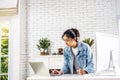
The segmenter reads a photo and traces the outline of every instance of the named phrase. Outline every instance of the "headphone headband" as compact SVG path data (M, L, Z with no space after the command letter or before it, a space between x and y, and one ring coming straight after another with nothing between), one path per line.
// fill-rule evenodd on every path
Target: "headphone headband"
M74 36L75 37L77 37L75 33L71 28L70 31Z

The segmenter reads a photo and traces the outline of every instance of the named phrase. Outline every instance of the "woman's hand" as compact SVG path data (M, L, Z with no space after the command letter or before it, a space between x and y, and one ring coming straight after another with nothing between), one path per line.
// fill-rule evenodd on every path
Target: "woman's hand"
M82 75L87 74L85 70L83 69L78 69L77 71L77 75L78 74Z
M52 70L51 71L52 76L53 75L58 74L58 75L62 75L62 72L58 70L54 69Z

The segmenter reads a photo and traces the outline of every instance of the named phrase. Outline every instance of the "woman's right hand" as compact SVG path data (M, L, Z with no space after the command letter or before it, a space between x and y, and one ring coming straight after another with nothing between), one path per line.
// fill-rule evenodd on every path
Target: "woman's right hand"
M62 75L62 72L58 70L54 69L52 70L51 71L52 76L53 75L58 74L58 75Z
M85 70L82 69L78 69L77 72L78 74L82 75L87 74Z

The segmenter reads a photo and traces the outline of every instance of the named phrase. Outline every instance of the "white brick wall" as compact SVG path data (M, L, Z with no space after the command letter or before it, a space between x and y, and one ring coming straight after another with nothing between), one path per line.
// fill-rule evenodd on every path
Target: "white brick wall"
M51 41L50 53L53 53L58 51L56 50L60 47L63 47L63 49L65 45L61 38L62 33L67 29L70 28L78 28L76 29L80 30L81 36L81 40L88 37L95 38L95 33L96 31L114 34L118 34L116 22L116 15L115 0L28 0L27 3L27 44L27 49L28 61L30 60L35 56L33 55L39 56L39 52L36 46L37 43L40 38L45 37L49 38ZM27 76L29 76L30 75L29 64L27 68L28 70L28 72ZM94 46L93 49L94 51Z

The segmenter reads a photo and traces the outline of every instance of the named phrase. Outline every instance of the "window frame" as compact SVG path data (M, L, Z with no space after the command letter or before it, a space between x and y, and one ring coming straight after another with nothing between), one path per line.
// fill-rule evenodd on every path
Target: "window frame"
M6 20L10 21L9 35L8 39L9 37L9 41L8 44L9 42L8 48L8 52L9 50L8 54L9 58L8 59L8 80L12 80L16 79L19 80L20 76L20 29L19 18L20 20L19 16L15 15L17 16L0 16L0 21Z

